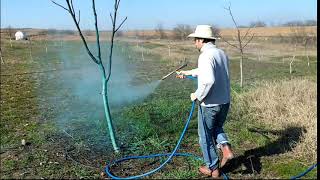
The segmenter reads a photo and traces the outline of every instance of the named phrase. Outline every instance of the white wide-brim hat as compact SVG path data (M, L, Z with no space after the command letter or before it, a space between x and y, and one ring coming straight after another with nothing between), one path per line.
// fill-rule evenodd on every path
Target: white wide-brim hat
M200 38L209 39L220 39L218 38L213 36L213 34L212 27L209 25L197 25L197 26L194 33L190 33L192 34L188 35L188 37Z

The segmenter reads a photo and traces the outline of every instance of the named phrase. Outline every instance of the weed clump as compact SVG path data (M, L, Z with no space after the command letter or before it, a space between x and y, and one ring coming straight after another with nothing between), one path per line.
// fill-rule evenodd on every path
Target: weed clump
M243 103L248 107L247 112L254 120L267 126L274 130L280 130L291 127L300 127L304 129L298 142L294 142L292 152L289 153L291 155L315 162L317 157L317 86L316 82L306 79L294 79L290 80L285 80L274 82L267 82L259 88L244 94ZM291 134L291 136L295 136L299 134ZM297 133L293 131L289 133Z

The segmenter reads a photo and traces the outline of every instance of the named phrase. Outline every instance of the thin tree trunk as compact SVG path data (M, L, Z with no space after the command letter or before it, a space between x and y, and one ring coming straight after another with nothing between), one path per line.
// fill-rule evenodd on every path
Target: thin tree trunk
M136 35L136 42L137 44L136 45L138 49L139 46L138 37Z
M305 46L305 54L307 58L307 62L308 68L310 65L310 60L309 56L307 52L307 48Z
M240 66L240 86L242 89L243 85L243 53L241 53Z
M144 61L144 50L143 46L141 46L142 50L141 51L142 55L141 53L142 57L142 61Z
M10 36L10 46L12 49L12 40Z
M295 59L295 55L293 55L293 57L290 63L290 75L292 72L292 66L293 62Z
M107 82L105 70L102 64L99 64L99 67L101 71L102 77L102 93L104 106L105 116L107 123L109 133L112 144L115 151L115 152L119 152L119 148L116 143L116 137L115 139L114 129L110 112L108 97L107 92L107 86L108 80Z
M47 42L44 40L46 53L47 55L48 51Z
M296 49L297 43L296 45L295 43L294 48L293 56L290 62L290 75L292 72L292 65L294 60L295 60L296 53Z
M29 42L29 54L32 61L33 61L32 50L32 45L30 39Z
M0 47L0 53L1 63L4 64L5 64L4 59L3 61L2 50Z
M260 62L263 58L263 56L260 49L256 50L258 51L258 59Z

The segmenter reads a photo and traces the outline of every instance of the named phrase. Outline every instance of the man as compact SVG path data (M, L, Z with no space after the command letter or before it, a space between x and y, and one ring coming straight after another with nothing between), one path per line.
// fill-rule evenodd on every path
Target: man
M220 176L219 165L219 159L215 147L215 143L218 148L222 150L223 157L220 163L220 168L226 164L226 162L234 157L226 134L223 129L223 125L226 119L230 103L230 91L229 68L229 61L227 56L222 50L217 48L215 44L216 38L213 36L212 27L208 25L198 25L194 33L191 34L187 37L193 37L196 47L200 53L198 60L198 68L187 71L177 71L177 78L185 78L185 76L191 75L198 78L198 83L197 90L190 95L192 101L199 100L198 121L198 126L199 142L203 155L204 160L206 165L199 168L199 171L204 174L216 178Z

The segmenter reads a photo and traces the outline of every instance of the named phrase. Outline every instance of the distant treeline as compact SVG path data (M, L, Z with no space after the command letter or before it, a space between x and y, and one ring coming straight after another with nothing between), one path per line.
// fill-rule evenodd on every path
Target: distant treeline
M59 34L64 35L74 35L76 31L72 30L62 30L52 29L48 29L47 32L47 34L51 35L55 35Z
M156 25L153 31L135 30L130 31L132 32L118 31L116 34L117 37L126 36L135 37L145 39L159 38L160 39L167 39L184 40L187 36L189 34L193 32L194 28L189 25L185 24L178 24L170 30L163 29L165 25L160 23ZM276 25L271 23L268 24L262 21L253 21L247 25L240 25L239 28L260 27L290 27L293 34L293 36L297 37L297 41L300 41L301 37L306 37L306 33L303 27L310 26L317 26L317 20L308 20L300 21L296 20L294 21L290 21ZM28 36L56 35L78 35L78 31L74 30L43 29L35 34L28 34L29 29L23 28L25 29L13 28L10 25L6 28L2 28L1 33L6 35L11 38L14 38L14 33L18 30L27 31ZM94 36L96 31L92 30L83 30L82 33L86 36ZM213 24L212 25L214 32L214 36L218 36L220 33L220 27ZM105 35L110 33L110 31L99 31ZM315 37L311 38L311 42L316 40L316 35L315 33ZM281 39L286 39L283 41L290 41L285 37L281 37ZM303 28L296 28L301 27Z
M252 22L248 25L242 25L238 27L241 27L245 28L250 27L280 27L297 26L317 26L317 20L310 20L300 21L296 20L294 21L290 21L276 25L272 23L271 22L268 26L264 21L254 21Z

